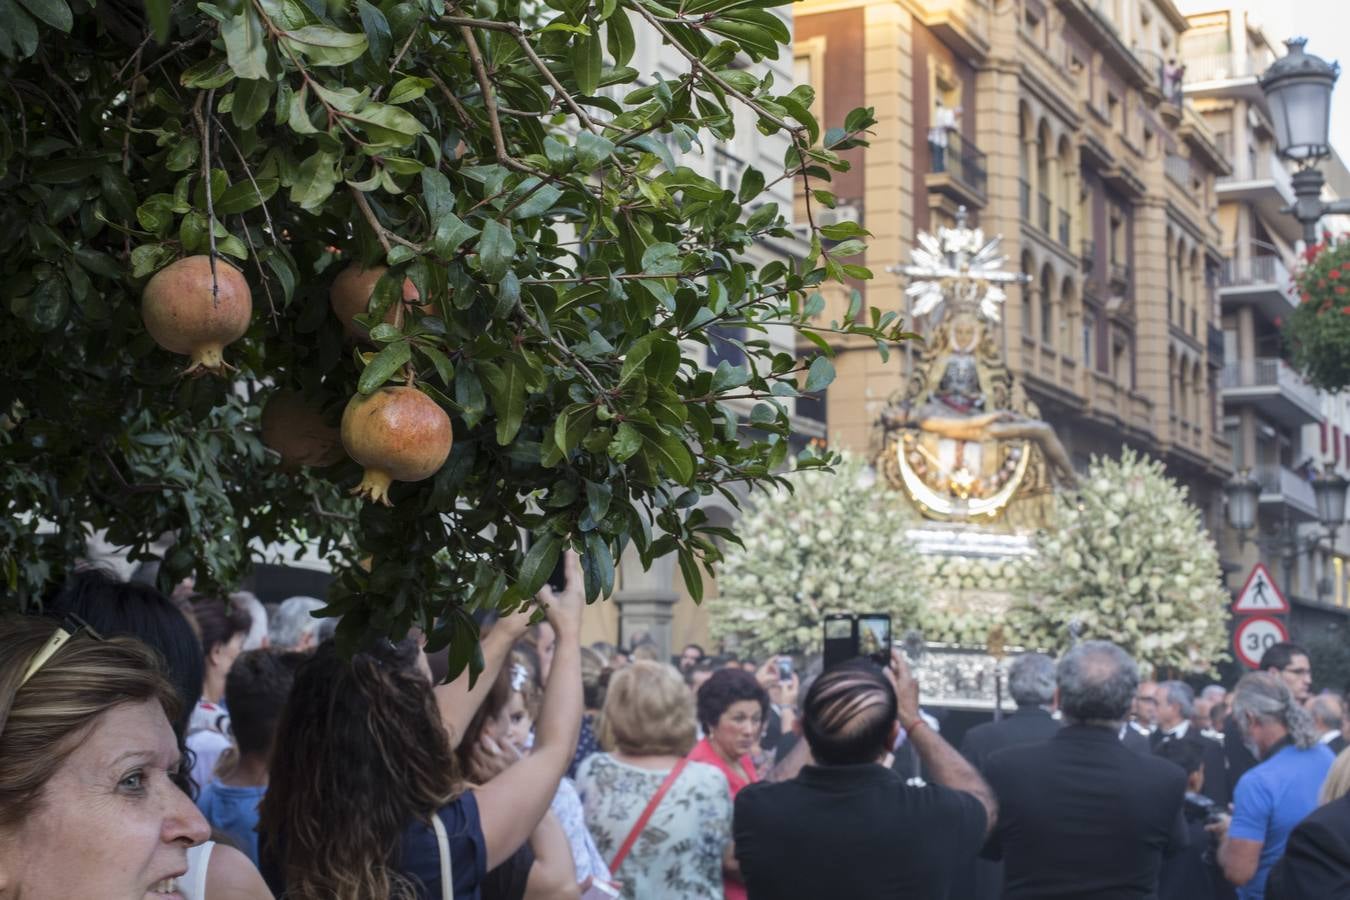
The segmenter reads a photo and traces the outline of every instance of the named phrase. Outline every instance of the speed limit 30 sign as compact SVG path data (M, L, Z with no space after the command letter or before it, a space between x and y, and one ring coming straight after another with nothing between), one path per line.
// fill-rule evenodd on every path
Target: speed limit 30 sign
M1238 659L1251 668L1257 668L1265 651L1275 644L1288 641L1288 633L1283 623L1278 619L1267 616L1254 616L1240 621L1234 632L1234 646Z

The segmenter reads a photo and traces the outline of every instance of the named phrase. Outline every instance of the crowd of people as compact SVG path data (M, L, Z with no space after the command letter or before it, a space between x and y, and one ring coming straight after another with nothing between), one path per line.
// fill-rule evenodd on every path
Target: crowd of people
M580 564L569 554L565 589L544 588L530 607L483 624L481 676L447 679L445 653L428 655L418 631L398 641L372 636L352 655L339 654L318 600L298 596L270 609L250 595L163 594L92 569L76 573L39 615L0 618L0 898L434 900L910 898L1132 898L1164 900L1350 898L1350 755L1343 753L1343 701L1336 693L1313 694L1309 654L1293 644L1278 644L1233 687L1142 680L1136 662L1110 642L1079 641L1058 660L1031 652L1013 660L1007 678L1017 711L966 731L957 748L945 740L900 652L884 668L864 658L819 671L818 662L709 656L696 644L665 660L652 643L582 646Z

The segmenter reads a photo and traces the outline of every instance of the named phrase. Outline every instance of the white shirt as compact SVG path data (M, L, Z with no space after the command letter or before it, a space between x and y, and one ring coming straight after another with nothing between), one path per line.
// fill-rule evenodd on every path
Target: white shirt
M1190 720L1182 720L1182 722L1170 730L1163 730L1163 739L1181 739L1185 738L1189 730L1190 724Z

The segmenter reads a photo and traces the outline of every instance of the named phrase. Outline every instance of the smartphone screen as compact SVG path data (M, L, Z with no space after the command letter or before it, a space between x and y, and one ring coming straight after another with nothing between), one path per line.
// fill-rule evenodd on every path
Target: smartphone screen
M870 659L883 667L889 664L892 645L890 616L885 614L865 614L858 617L858 635L859 641L858 654Z
M854 617L847 614L828 614L824 621L823 667L828 669L835 665L854 659L857 655L857 640Z
M793 675L793 667L792 660L784 657L780 657L777 662L778 677L781 682L790 682Z

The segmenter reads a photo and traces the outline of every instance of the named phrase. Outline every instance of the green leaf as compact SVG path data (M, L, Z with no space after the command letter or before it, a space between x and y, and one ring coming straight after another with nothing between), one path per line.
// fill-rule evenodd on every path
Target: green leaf
M641 264L643 272L653 275L671 275L678 274L682 267L682 263L679 257L679 250L676 245L662 242L653 244L644 251Z
M500 367L489 363L480 363L479 372L497 418L496 438L499 444L504 446L514 439L522 424L527 393L527 371L524 364L518 358L507 357Z
M134 278L141 278L146 277L166 265L174 259L174 253L173 248L164 244L155 243L140 245L131 252L132 274Z
M152 35L158 44L165 44L170 34L171 20L170 16L171 6L171 0L146 0L145 4L151 27Z
M625 66L633 57L636 47L635 35L626 10L620 9L605 21L607 48L616 66Z
M608 445L608 455L617 462L624 462L636 454L643 446L642 436L634 426L627 422L622 422L615 433L613 440Z
M71 11L65 0L19 0L19 2L33 17L49 26L66 33L70 33L73 23L73 19Z
M585 170L595 169L615 151L615 144L605 137L583 130L578 136L576 142L576 158L578 166Z
M318 134L318 129L314 127L307 111L308 91L308 85L303 85L298 93L292 98L288 118L288 124L291 130L298 134Z
M366 35L346 33L326 25L309 25L296 30L284 32L281 40L293 50L303 54L314 64L320 66L342 66L354 61L367 51L368 43Z
M375 355L362 372L356 388L362 395L369 395L382 386L411 359L411 349L408 341L400 341L386 346Z
M536 536L533 543L522 562L517 584L520 591L527 595L533 595L542 588L556 566L562 550L562 538L550 531L546 531Z
M236 77L226 59L213 55L185 69L180 77L180 84L185 87L202 90L223 87ZM166 0L149 0L150 3L166 2Z
M467 240L478 235L478 231L465 223L452 213L446 213L439 217L433 237L432 247L434 254L443 259L448 259L454 256L460 246Z
M447 215L453 215L455 210L455 198L454 193L446 176L438 170L428 167L421 174L423 197L426 204L429 219L434 225Z
M162 236L167 234L171 228L174 220L174 198L167 194L155 194L150 197L136 209L136 218L141 227L152 233Z
M61 184L77 182L96 174L103 168L103 160L96 158L69 158L41 160L33 164L31 171L34 180L46 184Z
M598 524L605 516L609 509L613 492L611 487L606 483L587 481L585 487L589 517Z
M484 278L491 283L499 282L505 275L513 260L516 249L515 242L510 229L495 220L488 219L484 224L478 246L479 261Z
M688 448L677 438L658 428L650 428L644 434L642 453L654 467L663 471L672 479L683 484L691 483L694 472L694 460Z
M738 201L743 204L747 204L763 192L765 185L764 175L757 169L752 166L747 166L743 172L738 193Z
M384 14L379 8L364 0L358 0L357 8L368 43L371 58L375 63L383 65L388 59L392 51L393 39L389 23Z
M273 95L273 86L270 81L244 79L236 85L232 110L232 117L240 129L252 129L262 118L267 111Z
M813 360L809 367L803 390L808 393L821 390L828 386L835 378L835 370L832 362L825 355L820 355Z
M420 343L415 348L431 362L441 380L447 387L452 384L455 376L454 366L449 358L437 348Z
M18 58L25 58L34 54L38 46L38 32L34 20L13 0L0 0L0 54L9 55L7 48L11 43L17 49Z
M341 173L337 166L337 157L330 153L320 150L305 159L298 168L296 178L291 190L291 200L307 211L318 210L331 195L341 177Z
M510 218L515 219L535 218L551 211L562 194L562 190L553 184L545 184L538 187L539 179L532 177L521 183L524 191L519 188L513 192L513 196L519 194L523 196L526 191L532 191L527 198L511 211Z
M277 178L262 178L256 180L256 184L247 180L230 186L214 199L214 207L217 215L228 215L246 212L262 204L276 193L280 183Z
M701 569L692 551L682 547L678 551L678 559L679 565L687 591L695 603L701 603L704 593L704 587Z
M230 67L240 79L263 79L267 77L267 47L260 20L251 6L246 6L242 12L221 24L221 35L224 42Z
M434 82L429 79L409 76L399 80L391 90L387 100L391 104L401 104L411 102L423 96L429 88L434 87Z
M567 454L577 447L585 436L594 426L596 420L595 409L589 404L573 404L565 409L556 422L554 430L554 440L560 451Z
M573 44L571 58L573 73L581 93L587 95L594 94L597 88L603 61L602 46L599 37L592 35L577 38Z

